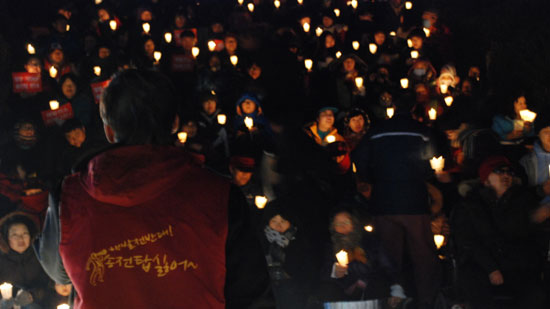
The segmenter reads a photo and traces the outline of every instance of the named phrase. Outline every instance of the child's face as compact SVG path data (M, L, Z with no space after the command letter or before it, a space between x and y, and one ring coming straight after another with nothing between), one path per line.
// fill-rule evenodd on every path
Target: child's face
M81 147L86 138L86 136L85 132L83 128L77 128L67 133L65 133L65 137L69 144L77 148Z
M208 100L204 102L203 103L203 111L208 115L212 115L216 110L216 101L212 100Z
M274 230L280 233L283 233L287 231L290 227L290 222L279 215L275 215L274 217L270 219L269 223L269 227Z
M243 113L248 114L250 114L254 112L256 108L256 106L254 102L248 99L241 103L241 108Z

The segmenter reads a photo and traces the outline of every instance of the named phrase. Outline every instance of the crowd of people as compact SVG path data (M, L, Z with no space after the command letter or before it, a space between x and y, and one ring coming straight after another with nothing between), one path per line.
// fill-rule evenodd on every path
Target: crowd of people
M254 0L250 1L119 1L97 0L60 3L52 12L40 12L49 24L27 29L26 38L0 37L3 82L0 98L0 281L13 285L12 295L2 292L2 308L54 308L75 298L70 283L50 280L31 247L43 227L50 193L58 191L62 182L84 158L89 160L129 133L164 126L173 130L170 143L191 156L195 163L227 178L243 192L246 211L240 214L251 234L247 245L232 250L243 256L262 256L261 272L228 273L239 261L227 262L228 276L243 277L236 289L251 291L244 302L232 302L226 288L228 308L316 308L340 302L369 301L392 308L426 308L453 303L474 308L547 308L550 299L550 111L532 103L526 89L489 89L485 75L486 65L455 54L453 30L446 26L442 12L425 1ZM144 117L143 110L159 113L160 108L152 104L136 110L113 109L100 113L100 103L121 95L112 89L107 99L101 95L115 75L131 70L160 72L170 80L178 97L177 122L156 123L164 118ZM167 166L152 164L142 176L167 185L174 171L164 170ZM120 170L122 182L132 183L132 177L122 177L134 165L144 166L149 158L143 155L139 161L103 168ZM215 193L219 185L197 179L193 186L204 196ZM145 78L128 75L145 85L131 90L145 102L150 93ZM110 131L105 114L129 120ZM161 187L150 186L140 194L151 194ZM129 145L142 143L130 137L123 142ZM91 181L100 189L101 178Z

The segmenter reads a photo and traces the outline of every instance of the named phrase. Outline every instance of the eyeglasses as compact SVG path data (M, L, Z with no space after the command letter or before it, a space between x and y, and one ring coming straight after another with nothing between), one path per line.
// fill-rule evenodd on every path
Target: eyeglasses
M515 174L513 170L508 166L500 166L502 167L495 168L493 171L493 173L500 175L503 174L507 174L511 176L515 176Z

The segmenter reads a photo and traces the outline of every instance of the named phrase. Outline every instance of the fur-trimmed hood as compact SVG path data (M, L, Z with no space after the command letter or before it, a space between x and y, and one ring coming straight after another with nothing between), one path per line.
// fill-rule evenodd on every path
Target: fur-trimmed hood
M31 244L37 235L39 230L39 225L38 218L28 213L20 211L15 211L7 215L0 219L0 252L7 254L10 250L8 239L8 225L15 223L22 223L26 224L29 230L31 237Z

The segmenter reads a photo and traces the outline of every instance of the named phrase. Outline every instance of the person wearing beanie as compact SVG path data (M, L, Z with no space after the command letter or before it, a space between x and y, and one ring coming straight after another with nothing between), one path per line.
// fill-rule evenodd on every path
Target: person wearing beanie
M539 198L544 198L550 196L550 115L547 113L542 113L536 118L534 124L535 132L538 136L537 142L536 140L532 151L521 158L519 162L524 169L526 173L529 187L534 188Z
M348 112L344 120L344 131L343 136L350 148L350 151L353 151L357 145L366 133L370 126L370 120L367 114L363 109L355 108Z
M509 160L502 156L491 156L481 163L478 171L481 184L470 192L463 203L456 208L454 219L455 237L460 264L459 286L463 289L467 303L474 308L495 308L493 291L504 290L515 297L519 308L543 308L545 296L540 283L541 262L536 241L535 218L531 216L538 205L536 197L528 190L515 184L514 177L515 173Z

